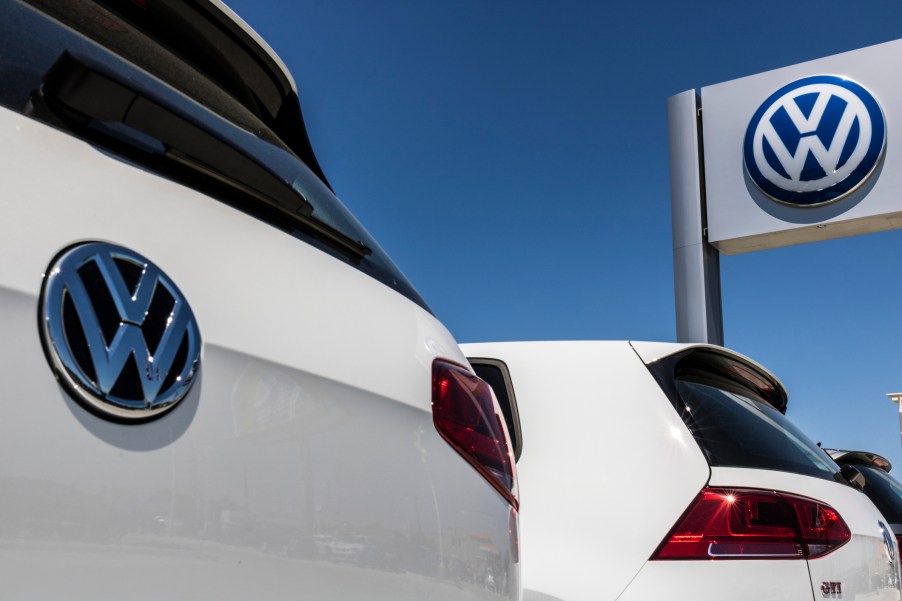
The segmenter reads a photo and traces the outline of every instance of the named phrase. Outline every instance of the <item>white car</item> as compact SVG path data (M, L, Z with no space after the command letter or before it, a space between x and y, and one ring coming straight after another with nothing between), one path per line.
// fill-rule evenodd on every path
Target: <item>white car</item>
M373 239L333 195L308 143L294 82L272 51L223 4L210 0L0 0L0 381L4 382L0 439L0 594L4 599L131 600L366 599L409 600L519 599L516 477L490 388L473 375L455 341Z
M879 512L862 492L845 481L832 460L783 416L788 396L777 378L753 361L723 348L700 345L628 342L526 342L461 345L477 372L494 386L514 435L523 500L521 541L524 601L689 599L696 601L850 599L899 600L897 545Z
M893 465L885 458L872 452L831 449L824 449L834 461L845 469L853 468L859 472L864 479L863 491L872 501L886 519L887 524L893 532L898 542L902 545L902 485L890 473Z

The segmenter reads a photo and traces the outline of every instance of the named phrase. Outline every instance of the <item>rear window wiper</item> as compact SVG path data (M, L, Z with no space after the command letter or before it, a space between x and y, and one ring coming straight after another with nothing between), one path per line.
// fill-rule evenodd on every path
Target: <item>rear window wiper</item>
M68 126L80 126L87 129L97 122L111 131L127 129L138 133L136 140L149 139L158 143L165 158L206 177L211 178L237 192L276 211L287 224L310 235L357 261L372 253L369 247L314 216L315 207L290 185L234 145L214 134L190 118L153 100L127 84L99 71L67 52L62 55L47 72L41 89L44 102ZM116 136L119 142L127 141L128 136Z

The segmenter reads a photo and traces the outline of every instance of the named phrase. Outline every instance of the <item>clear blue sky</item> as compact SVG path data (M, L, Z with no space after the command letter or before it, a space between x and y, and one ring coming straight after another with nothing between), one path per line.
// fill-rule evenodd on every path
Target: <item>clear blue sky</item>
M902 2L887 0L760 0L756 2L544 2L529 0L394 1L334 0L226 0L279 54L296 78L313 147L333 188L411 280L459 341L554 339L616 339L675 340L666 98L682 91L902 37ZM721 258L726 345L759 361L777 374L790 390L789 416L823 445L880 451L902 471L898 415L884 395L902 388L902 232L893 232Z

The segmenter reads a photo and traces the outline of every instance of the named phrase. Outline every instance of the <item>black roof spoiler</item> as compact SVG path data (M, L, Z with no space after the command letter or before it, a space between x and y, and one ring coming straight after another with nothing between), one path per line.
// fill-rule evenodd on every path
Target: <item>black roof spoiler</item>
M329 185L312 149L304 122L294 81L272 49L236 15L218 0L73 0L62 4L55 0L26 0L50 14L66 11L69 18L76 11L95 12L101 7L140 31L204 75L254 115L271 131L328 186Z
M847 463L857 465L862 465L876 468L888 472L892 470L892 464L884 457L875 453L863 451L855 451L836 449L828 449L823 449L838 463Z

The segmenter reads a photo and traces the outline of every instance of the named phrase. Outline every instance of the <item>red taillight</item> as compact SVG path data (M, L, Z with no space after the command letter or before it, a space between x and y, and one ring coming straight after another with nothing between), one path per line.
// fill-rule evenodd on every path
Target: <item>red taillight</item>
M442 437L488 481L514 507L518 507L516 474L509 435L499 406L488 384L464 368L452 363L438 359L433 362L432 406L435 426Z
M840 516L832 507L815 500L780 492L748 489L705 488L698 496L653 556L653 560L696 559L810 559L826 555L851 539L851 532Z

